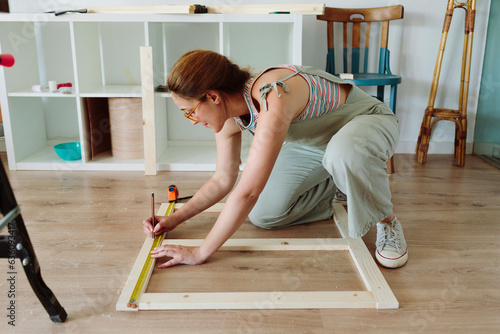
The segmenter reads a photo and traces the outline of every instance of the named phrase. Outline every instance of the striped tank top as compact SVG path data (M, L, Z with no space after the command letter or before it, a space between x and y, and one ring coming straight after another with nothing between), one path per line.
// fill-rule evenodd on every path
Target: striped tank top
M290 91L285 81L293 76L298 75L305 79L309 86L310 94L309 102L304 109L293 122L317 117L330 112L338 108L340 101L340 84L328 80L319 76L303 73L300 66L292 65L279 65L281 66L272 67L262 71L250 77L245 84L243 94L250 113L250 119L248 123L244 122L239 116L234 118L241 131L248 130L253 133L255 133L259 113L253 103L251 92L254 83L262 74L271 69L282 68L291 69L293 73L277 81L262 85L259 89L261 96L260 105L262 111L267 111L267 101L266 103L267 94L274 89L280 98L277 86L279 86L286 92Z

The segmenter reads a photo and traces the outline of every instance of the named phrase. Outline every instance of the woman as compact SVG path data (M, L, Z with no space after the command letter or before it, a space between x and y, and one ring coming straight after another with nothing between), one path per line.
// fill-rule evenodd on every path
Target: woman
M146 234L167 232L221 200L232 190L215 224L200 247L165 245L156 248L152 253L152 258L169 257L173 258L158 267L164 268L179 264L200 265L222 246L248 217L256 226L271 229L327 219L332 216L332 201L337 188L346 194L348 206L348 229L351 237L362 237L372 225L377 224L377 245L376 258L385 267L396 268L405 264L408 256L401 225L392 212L391 194L385 169L386 161L392 156L399 137L397 118L385 104L366 94L352 84L320 70L304 66L284 65L273 67L254 75L232 63L225 57L212 51L196 50L184 55L177 61L168 78L167 84L175 103L193 124L200 124L216 132L217 164L215 173L199 190L190 201L169 217L155 217L158 223L153 232L151 218L144 221L144 230ZM233 190L239 171L242 130L249 130L254 137L241 179Z

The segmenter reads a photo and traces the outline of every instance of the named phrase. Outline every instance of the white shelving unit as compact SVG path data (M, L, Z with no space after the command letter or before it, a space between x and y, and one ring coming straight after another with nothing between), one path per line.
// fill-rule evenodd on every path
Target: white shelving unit
M141 97L140 46L152 46L154 86L164 85L170 68L182 53L194 49L208 49L224 54L239 65L256 71L282 63L302 64L302 14L194 14L172 15L144 14L68 14L56 17L50 14L0 14L0 53L12 53L17 63L11 68L0 67L0 99L2 107L8 163L11 170L144 170L144 159L132 160L119 160L112 157L110 152L101 153L93 161L88 158L87 122L83 110L83 98ZM156 166L158 170L215 170L215 145L212 131L199 127L195 129L180 113L168 93L155 93ZM56 155L53 145L69 141L81 142L83 160L65 161ZM49 80L73 83L73 94L32 92L31 87L40 84L47 85ZM247 135L242 154L242 161L245 161L251 139Z

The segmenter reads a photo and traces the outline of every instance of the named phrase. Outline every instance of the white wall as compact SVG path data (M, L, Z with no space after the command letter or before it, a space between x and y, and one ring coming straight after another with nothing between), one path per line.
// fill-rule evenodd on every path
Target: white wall
M408 0L404 1L388 0L330 0L323 2L329 7L375 7L388 5L401 4L405 6L405 19L392 23L390 34L391 66L392 72L403 76L403 83L399 86L397 112L400 119L401 135L397 153L413 153L414 151L422 119L428 100L447 2L446 0ZM463 31L464 10L456 10L448 38L435 107L457 108L458 102ZM490 4L490 0L477 1L468 110L468 143L472 142L479 91ZM90 6L147 5L174 4L186 4L183 1L147 0L30 0L18 1L10 0L11 12L29 12ZM304 20L303 64L324 68L326 61L326 24L316 20L315 16L306 16ZM454 127L452 122L439 122L433 129L429 153L453 153ZM228 5L278 3L317 3L321 1L267 0L217 0L199 2L208 5ZM472 151L472 145L468 144L468 152Z

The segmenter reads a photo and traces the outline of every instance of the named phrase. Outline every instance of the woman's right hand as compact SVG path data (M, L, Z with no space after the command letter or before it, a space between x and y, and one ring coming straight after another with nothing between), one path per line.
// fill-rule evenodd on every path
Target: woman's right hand
M152 236L152 233L159 234L173 230L177 225L170 216L155 216L155 219L156 223L153 232L152 218L150 217L143 221L143 227L144 233L148 235L148 236Z

